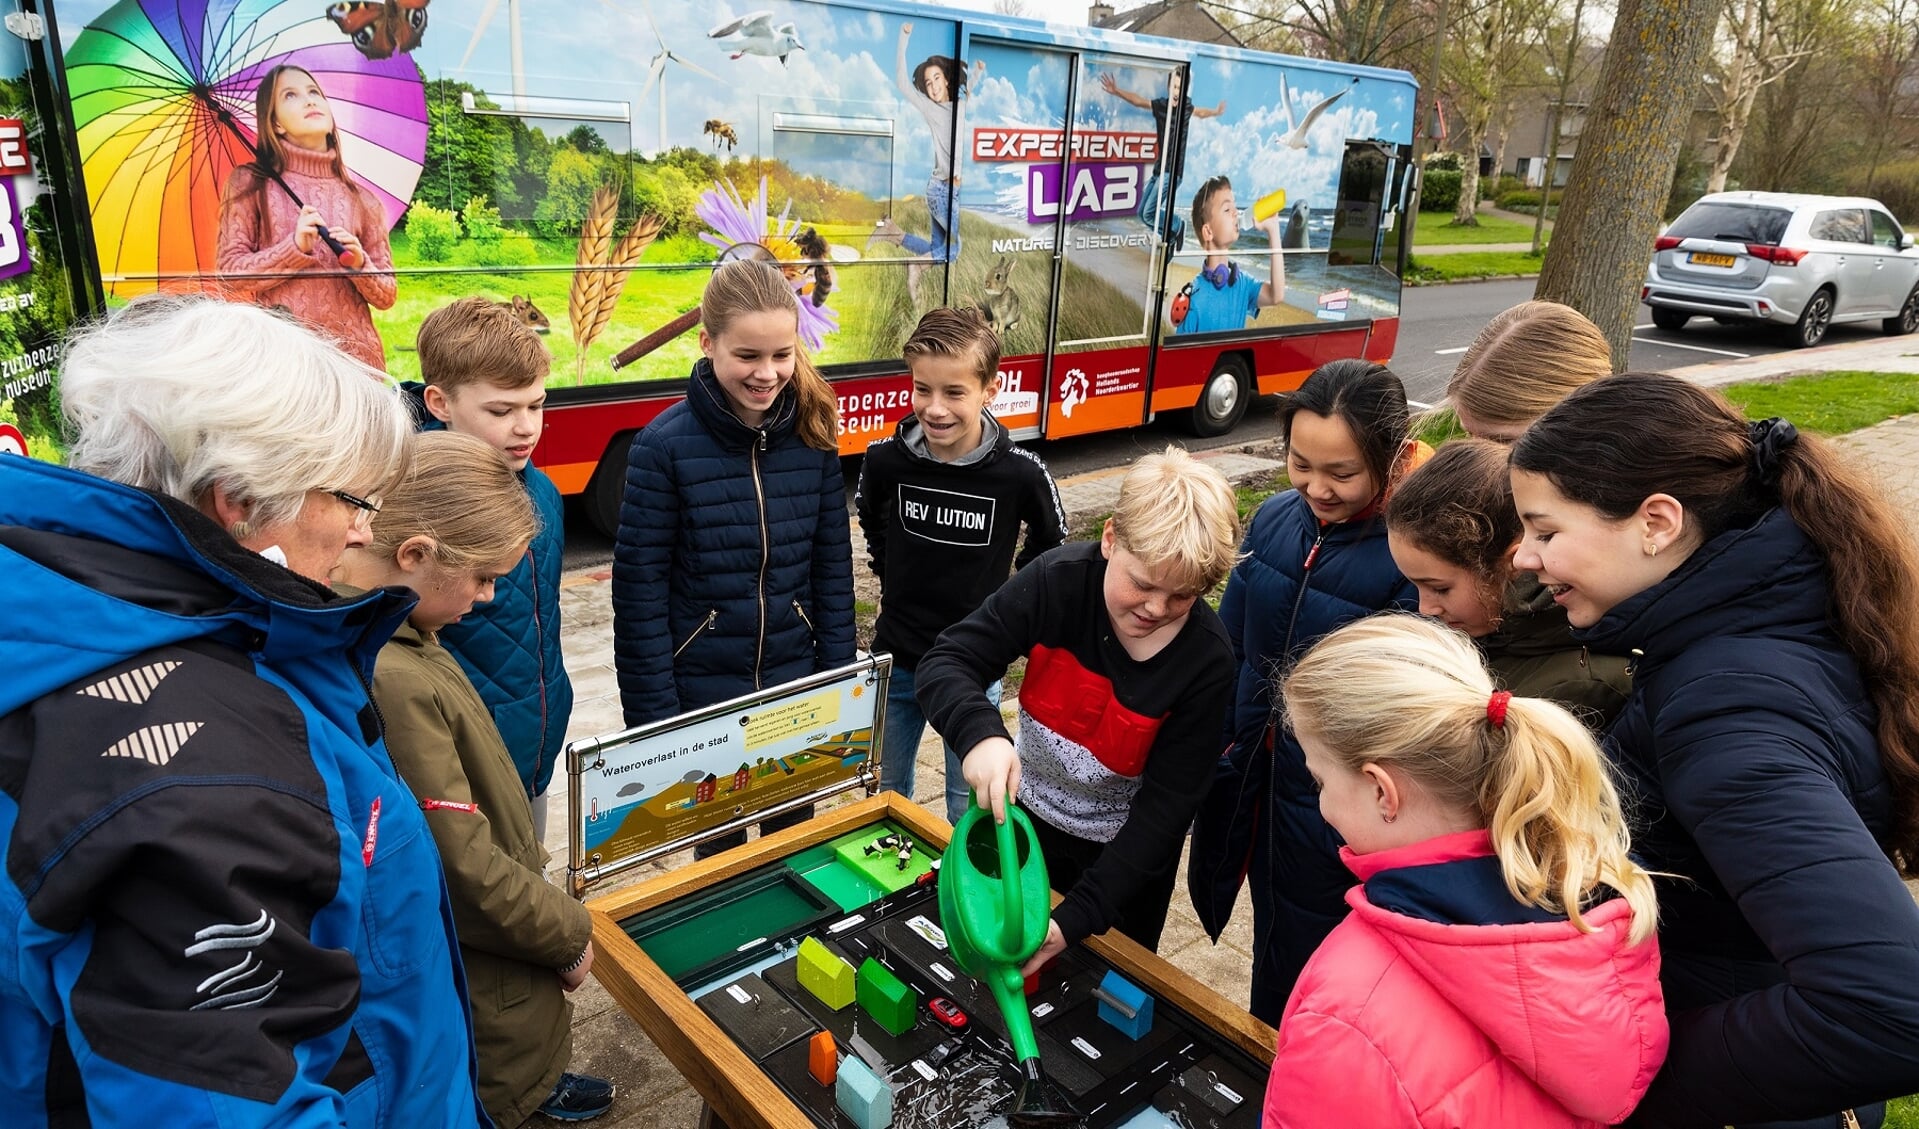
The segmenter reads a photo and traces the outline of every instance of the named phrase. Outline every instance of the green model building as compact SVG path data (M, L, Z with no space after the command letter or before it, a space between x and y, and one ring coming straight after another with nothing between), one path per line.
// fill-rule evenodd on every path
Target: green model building
M807 937L801 942L797 955L797 978L800 985L835 1011L841 1010L856 999L856 976L854 968L814 937Z
M916 994L893 973L874 958L868 956L859 968L857 979L857 994L859 1006L895 1037L903 1035L914 1026L918 1002Z

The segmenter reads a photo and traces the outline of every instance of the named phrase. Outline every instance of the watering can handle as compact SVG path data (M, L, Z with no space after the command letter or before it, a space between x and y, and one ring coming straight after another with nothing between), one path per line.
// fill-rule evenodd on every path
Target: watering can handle
M1001 859L1001 878L1005 905L1003 946L1007 952L1021 952L1025 929L1025 915L1023 891L1019 870L1015 827L1010 817L1006 821L998 823L996 828Z

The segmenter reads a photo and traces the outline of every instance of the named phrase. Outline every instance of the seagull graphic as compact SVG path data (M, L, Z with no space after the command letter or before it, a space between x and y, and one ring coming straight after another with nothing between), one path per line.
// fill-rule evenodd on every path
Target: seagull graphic
M1321 115L1360 82L1357 77L1352 78L1348 86L1317 103L1295 124L1292 100L1283 71L1279 77L1280 103L1288 131L1284 135L1275 133L1269 136L1268 141L1280 148L1306 149L1308 133Z
M737 60L747 53L778 58L784 66L788 55L794 51L805 49L793 21L774 25L772 11L762 10L747 15L711 30L707 36L717 40L731 40L727 45L739 48L728 57Z

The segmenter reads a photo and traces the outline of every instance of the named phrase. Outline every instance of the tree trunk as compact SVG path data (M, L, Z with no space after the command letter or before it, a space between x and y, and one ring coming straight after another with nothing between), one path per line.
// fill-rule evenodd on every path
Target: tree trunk
M1468 135L1467 142L1469 147L1462 159L1460 191L1455 211L1451 224L1455 226L1478 226L1477 213L1479 182L1479 161L1480 135Z
M1512 100L1508 98L1501 113L1499 123L1495 133L1492 147L1493 151L1492 174L1496 185L1500 177L1504 175L1504 162L1514 114L1514 108Z
M1534 297L1570 304L1595 322L1612 346L1615 372L1625 370L1639 291L1701 79L1720 0L1622 0L1611 40L1615 47L1629 43L1635 49L1607 51L1597 92L1558 212Z

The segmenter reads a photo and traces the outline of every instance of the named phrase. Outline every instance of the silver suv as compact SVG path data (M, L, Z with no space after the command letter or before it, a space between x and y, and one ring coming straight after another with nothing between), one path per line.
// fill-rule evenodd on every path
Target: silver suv
M1908 334L1919 328L1919 250L1882 204L1872 199L1760 192L1730 192L1707 195L1693 204L1658 237L1641 296L1658 328L1678 331L1695 315L1708 315L1723 324L1770 322L1789 326L1792 343L1801 347L1819 344L1831 324L1878 320L1887 334Z

